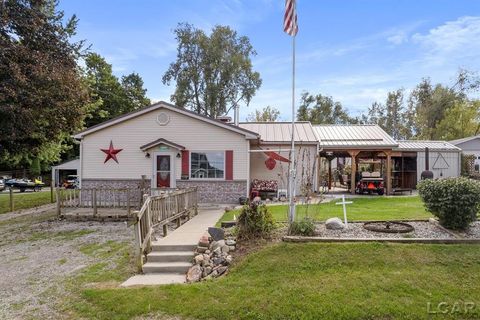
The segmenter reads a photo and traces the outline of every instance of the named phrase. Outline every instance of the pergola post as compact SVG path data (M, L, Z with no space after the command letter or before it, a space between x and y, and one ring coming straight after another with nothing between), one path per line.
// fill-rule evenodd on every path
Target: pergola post
M352 195L355 194L356 184L356 167L357 165L356 160L356 156L357 156L359 152L350 150L348 152L351 158L351 182L350 191Z
M387 157L386 176L387 181L386 182L387 191L386 193L387 195L391 195L392 191L392 187L391 170L392 172L391 165L391 151L385 151Z
M332 152L332 154L327 154L326 158L328 162L328 190L331 190L332 188L332 163L331 163L332 161L335 157Z

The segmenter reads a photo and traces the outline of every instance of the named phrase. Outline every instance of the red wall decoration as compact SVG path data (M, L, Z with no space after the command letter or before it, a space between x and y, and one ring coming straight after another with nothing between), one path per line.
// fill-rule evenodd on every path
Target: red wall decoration
M276 164L276 160L271 157L268 157L265 162L265 164L267 168L267 169L272 170L275 168Z
M112 159L117 163L119 163L117 159L116 155L124 149L116 149L113 147L113 143L111 139L110 145L108 149L99 149L107 155L104 162L105 163L111 159Z

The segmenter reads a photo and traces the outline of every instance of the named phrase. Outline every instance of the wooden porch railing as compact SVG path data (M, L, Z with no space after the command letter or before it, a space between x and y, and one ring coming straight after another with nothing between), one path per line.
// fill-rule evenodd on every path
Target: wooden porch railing
M144 257L151 249L151 239L155 227L162 226L164 236L166 236L168 231L168 223L172 222L176 222L178 227L181 223L181 219L185 217L188 219L197 214L198 205L197 198L197 188L190 188L173 191L170 191L163 194L151 196L145 195L145 200L140 210L133 213L135 219L133 223L134 227L137 264L140 271L144 261Z
M113 188L100 188L102 189L90 188L72 189L56 188L57 210L57 215L61 215L62 208L92 208L94 217L97 213L97 208L116 208L126 210L130 214L131 209L140 208L142 204L142 198L143 192L141 189Z

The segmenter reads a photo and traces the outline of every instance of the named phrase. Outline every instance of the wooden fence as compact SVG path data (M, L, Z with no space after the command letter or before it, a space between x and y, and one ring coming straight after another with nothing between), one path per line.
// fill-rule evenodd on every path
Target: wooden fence
M173 191L170 191L160 195L148 196L146 194L144 202L140 210L133 212L134 218L134 226L137 263L140 271L144 260L144 255L148 253L151 249L151 240L154 228L162 226L164 236L167 236L167 231L168 223L176 222L178 227L181 223L181 219L185 218L189 219L197 213L198 202L197 201L197 188L190 188Z
M137 209L141 207L143 198L144 190L140 189L115 189L111 188L93 189L72 189L56 188L57 208L57 214L60 215L63 208L92 208L93 215L97 215L98 208L116 208L127 211L129 215L132 208Z

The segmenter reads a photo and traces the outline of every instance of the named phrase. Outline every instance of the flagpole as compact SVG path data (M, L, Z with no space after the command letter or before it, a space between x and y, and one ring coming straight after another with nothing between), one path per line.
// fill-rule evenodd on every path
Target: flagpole
M290 163L289 192L289 224L291 225L295 220L295 200L294 202L295 194L295 178L296 174L295 157L295 144L294 140L295 124L295 41L296 35L293 35L292 40L292 110L291 143L291 150L290 154L291 156Z

